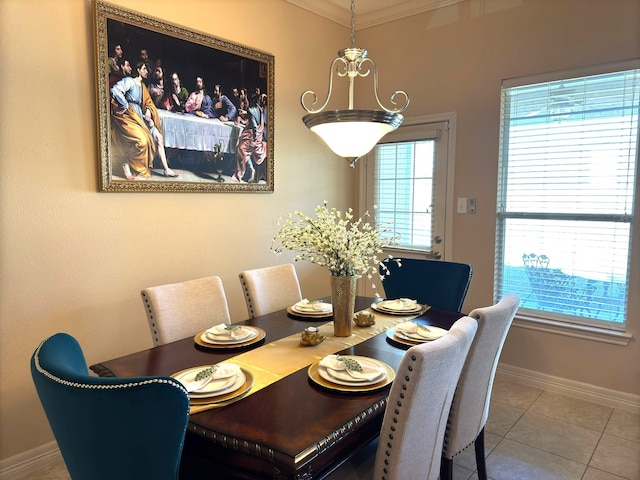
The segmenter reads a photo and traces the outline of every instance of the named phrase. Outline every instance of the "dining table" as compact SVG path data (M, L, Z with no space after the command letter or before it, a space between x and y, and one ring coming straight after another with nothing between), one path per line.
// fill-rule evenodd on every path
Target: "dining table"
M374 298L358 296L355 311L372 311L377 322L371 327L354 326L350 337L334 337L330 316L298 316L288 308L233 324L258 329L263 335L246 345L228 348L213 348L200 341L200 334L89 366L100 377L175 376L186 369L223 363L237 363L247 374L249 388L241 395L213 404L192 401L180 468L180 479L285 479L308 480L324 478L359 450L378 437L392 381L404 381L394 374L411 342L400 342L393 334L394 326L407 320L448 330L463 314L428 307L413 315L386 315L375 309ZM389 368L389 380L376 387L353 389L323 382L317 375L318 361L330 354L371 358ZM301 333L310 327L316 327L327 338L317 346L305 346L301 341Z

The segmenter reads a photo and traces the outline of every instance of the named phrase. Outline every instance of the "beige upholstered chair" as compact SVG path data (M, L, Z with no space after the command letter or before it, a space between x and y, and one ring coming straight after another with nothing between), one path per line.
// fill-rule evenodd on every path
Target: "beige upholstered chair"
M212 276L178 283L169 284L142 289L141 294L154 344L156 346L175 341L197 333L219 323L230 323L230 316L223 286L220 277Z
M283 309L302 300L301 292L295 268L291 263L244 271L239 274L240 281L242 286L250 318Z
M484 446L484 428L488 417L491 393L496 369L505 339L521 300L517 295L509 294L502 298L496 305L474 309L469 315L478 321L478 330L466 360L453 401L445 436L441 467L441 480L452 480L453 457L474 443L479 480L487 480Z
M469 317L463 317L451 327L450 332L437 340L412 347L405 353L390 391L382 425L379 441L374 459L370 448L363 451L367 458L357 455L326 478L333 480L353 479L382 480L436 480L439 474L443 439L452 398L463 365L477 328L477 321Z

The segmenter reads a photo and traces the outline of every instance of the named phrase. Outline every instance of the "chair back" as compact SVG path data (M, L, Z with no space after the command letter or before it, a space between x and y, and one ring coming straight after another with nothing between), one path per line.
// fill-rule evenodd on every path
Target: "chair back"
M248 312L250 318L281 310L302 300L302 296L296 271L293 264L280 265L243 271L239 275L244 294Z
M444 443L443 456L450 459L474 442L486 424L489 411L491 392L497 366L504 342L518 308L520 301L518 295L508 294L493 306L474 309L469 315L478 321L478 330L471 347L461 374L452 405Z
M152 478L156 480L176 480L189 414L189 397L181 383L169 377L106 378L91 376L88 371L83 352L76 339L66 333L58 333L46 339L38 346L31 358L31 373L40 399L72 480L138 480L142 478Z
M183 282L146 288L141 291L141 295L153 340L155 346L166 344L198 333L214 325L222 323L230 323L230 315L222 281L217 275Z
M453 325L448 333L439 339L412 347L405 353L390 391L375 459L374 479L435 480L439 475L443 439L452 398L463 365L477 328L476 319L463 317Z
M380 273L385 275L382 283L387 299L406 298L412 298L422 304L426 304L439 309L461 312L468 291L471 283L473 271L471 265L463 263L422 259L400 258L401 266L398 266L395 260L391 260L384 262L389 271L387 275L381 266Z

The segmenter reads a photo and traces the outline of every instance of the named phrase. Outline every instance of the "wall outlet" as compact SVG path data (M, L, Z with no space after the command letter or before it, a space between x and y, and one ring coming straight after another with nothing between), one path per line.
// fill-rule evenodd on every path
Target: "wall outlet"
M457 213L459 213L463 214L467 213L467 198L465 197L459 197L457 200Z

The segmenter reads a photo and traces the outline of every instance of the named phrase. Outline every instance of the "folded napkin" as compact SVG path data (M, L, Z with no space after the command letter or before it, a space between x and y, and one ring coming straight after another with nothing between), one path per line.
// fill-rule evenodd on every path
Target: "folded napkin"
M380 306L387 309L395 311L412 311L420 308L416 300L405 298L401 298L394 300L388 300L380 302Z
M304 299L294 305L295 309L302 312L319 313L329 312L333 309L331 304L317 301L309 301L308 299Z
M241 372L240 367L234 364L222 363L211 367L205 368L196 372L191 372L188 376L193 375L193 379L183 384L188 392L197 392L206 388L209 383L216 380L222 380L237 376L237 374ZM198 374L209 368L214 368L213 373L200 380L196 380Z
M447 333L448 331L439 327L431 326L423 326L411 321L407 321L399 324L395 326L396 331L401 333L411 338L422 340L434 340L441 337Z
M374 364L371 362L363 362L359 361L357 362L360 366L362 370L360 371L356 371L347 368L346 362L338 359L341 358L351 358L349 357L342 357L335 355L329 355L320 360L319 365L332 370L340 372L343 371L349 374L355 380L361 380L372 381L379 377L386 372L384 368Z
M245 338L252 334L252 330L247 329L241 326L237 326L231 329L227 329L228 324L222 323L205 330L206 337L216 340L240 340Z

